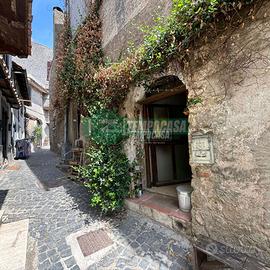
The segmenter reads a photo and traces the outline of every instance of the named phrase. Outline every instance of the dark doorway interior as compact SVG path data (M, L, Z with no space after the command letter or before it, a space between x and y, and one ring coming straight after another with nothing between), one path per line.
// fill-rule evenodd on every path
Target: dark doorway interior
M151 104L144 105L144 114L149 124L148 129L152 130L151 134L145 141L145 147L147 163L148 187L157 186L162 186L188 182L191 182L191 169L189 163L188 129L188 116L184 114L187 104L187 91L181 91L183 92L149 103Z

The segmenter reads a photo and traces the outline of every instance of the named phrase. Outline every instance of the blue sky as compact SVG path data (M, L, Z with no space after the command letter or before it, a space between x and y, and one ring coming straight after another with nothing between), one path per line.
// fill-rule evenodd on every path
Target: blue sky
M64 0L33 0L33 12L32 33L32 39L36 42L47 46L51 48L52 48L53 44L53 13L52 11L54 6L59 6L63 8L64 4Z

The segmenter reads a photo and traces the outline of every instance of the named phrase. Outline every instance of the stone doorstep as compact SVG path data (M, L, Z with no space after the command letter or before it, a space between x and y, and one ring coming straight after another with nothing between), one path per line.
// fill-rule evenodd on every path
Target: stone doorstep
M174 230L178 231L184 228L189 228L191 221L191 214L182 212L178 208L174 206L170 207L170 203L164 206L161 201L165 199L169 202L171 200L175 201L176 200L168 196L161 195L155 194L151 194L146 193L142 197L135 199L126 199L126 206L128 209L144 215Z
M66 173L68 173L70 168L70 165L66 164L57 164L56 167L57 168L63 172Z
M223 264L220 262L215 260L215 261L206 262L202 262L201 267L200 265L201 269L202 270L232 270L232 268Z

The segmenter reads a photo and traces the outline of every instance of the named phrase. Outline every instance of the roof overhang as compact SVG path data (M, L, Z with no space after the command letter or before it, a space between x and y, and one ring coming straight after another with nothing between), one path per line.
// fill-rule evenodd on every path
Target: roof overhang
M35 89L44 94L49 94L48 88L47 90L41 83L40 83L28 74L28 80L29 84L35 88Z
M42 124L43 122L41 119L36 116L35 116L32 114L28 112L26 112L25 115L25 117L31 120L37 121L39 124Z
M28 112L26 112L25 115L26 117L32 120L41 120L39 118L33 115Z
M5 54L16 55L20 57L26 57L31 54L31 34L32 12L32 0L6 0L4 1L0 1L0 53Z

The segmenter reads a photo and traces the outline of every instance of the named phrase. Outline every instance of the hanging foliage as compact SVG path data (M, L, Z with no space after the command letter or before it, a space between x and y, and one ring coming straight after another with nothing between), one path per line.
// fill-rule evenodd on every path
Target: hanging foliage
M96 88L97 90L96 84L93 78L103 61L103 56L101 46L101 24L97 14L93 7L83 24L78 29L76 37L72 40L72 35L67 16L65 19L64 27L61 34L60 34L56 56L56 65L57 83L55 87L56 92L54 104L59 110L63 109L70 100L76 100L79 105L87 107L90 103L98 98Z
M69 62L72 57L71 46L70 47L71 41L71 33L69 25L66 16L65 21L63 29L60 33L58 39L55 58L55 62L56 76L54 84L54 94L52 97L52 108L58 108L58 111L61 112L67 102L68 98L69 86L72 81L69 77L74 75L71 71L69 67Z
M64 56L62 60L62 68L63 72L58 72L63 82L63 93L68 96L64 100L69 98L76 99L82 104L90 104L95 100L101 100L106 104L108 108L118 108L125 98L129 88L132 83L139 83L145 80L152 72L165 67L169 60L176 56L179 61L189 55L189 49L193 46L195 41L203 39L203 33L212 34L208 32L215 32L218 36L219 32L226 29L226 22L233 20L235 24L241 24L243 19L238 13L244 8L257 0L209 0L203 1L181 0L173 0L173 4L171 12L169 16L156 19L157 23L154 27L145 28L145 37L141 46L120 63L115 63L109 66L104 64L101 43L101 23L95 6L90 9L89 15L83 24L79 27L75 39L71 41L70 36L70 30L66 31L63 47ZM252 11L247 14L252 17Z
M79 175L83 179L85 186L89 189L90 197L90 203L92 206L100 208L103 212L108 213L119 210L124 206L124 199L128 196L131 179L129 172L129 162L122 150L120 146L106 146L102 145L97 148L92 146L87 150L87 156L89 160L88 164L78 168Z
M70 29L66 26L63 32L59 48L59 54L57 59L58 97L54 106L60 106L71 100L77 100L81 109L84 105L88 110L95 123L96 131L92 137L92 146L88 149L87 154L90 160L89 164L78 168L78 172L91 192L91 204L99 207L104 211L114 211L123 206L123 200L127 196L130 182L129 167L128 160L122 152L121 142L125 139L120 132L114 130L114 136L106 136L109 134L103 133L104 124L101 120L105 118L111 120L107 110L113 109L114 118L120 106L125 99L131 84L141 83L149 77L153 72L163 68L173 58L177 58L181 62L189 55L189 51L197 41L203 40L203 35L218 34L226 29L227 22L233 21L236 26L244 21L238 13L251 4L260 0L206 0L202 1L184 0L173 0L173 5L169 16L158 18L156 26L144 29L145 37L140 47L119 63L108 65L103 62L103 58L101 42L101 24L98 14L97 6L90 7L89 15L77 31L76 37L72 40ZM245 16L252 16L252 6ZM118 117L119 123L123 124L122 119ZM96 110L97 106L102 110Z

